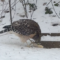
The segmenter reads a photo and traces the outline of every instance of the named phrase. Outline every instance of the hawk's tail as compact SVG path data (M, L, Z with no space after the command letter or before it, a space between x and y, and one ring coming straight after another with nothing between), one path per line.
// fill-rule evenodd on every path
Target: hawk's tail
M0 32L1 33L2 33L6 32L11 31L11 25L8 25L3 27L5 29L1 31Z

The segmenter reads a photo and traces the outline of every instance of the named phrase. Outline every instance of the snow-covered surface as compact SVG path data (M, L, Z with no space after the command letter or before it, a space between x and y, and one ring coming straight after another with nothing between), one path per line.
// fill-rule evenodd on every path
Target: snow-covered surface
M4 33L3 37L1 34L0 39L0 59L3 60L41 60L39 59L44 60L60 60L60 49L56 48L54 49L50 49L40 48L30 47L30 48L23 45L21 43L19 39L19 37L18 39L15 35L11 34L7 34L5 35ZM14 38L11 37L14 36Z
M40 48L32 47L29 48L29 47L24 46L24 44L22 44L20 39L16 36L14 34L4 33L5 34L0 34L0 60L60 60L60 49L59 48L51 49ZM51 16L56 14L54 13L50 15L48 14L46 15L44 11L44 10L46 6L47 5L43 6L43 3L47 2L48 4L49 0L38 0L37 4L37 8L38 8L34 13L32 19L36 21L36 23L37 21L41 29L42 33L60 33L60 19L56 16L57 17L53 17ZM13 10L12 13L13 18L14 16L13 21L15 21L23 18L25 18L20 16L25 14L24 13L23 7L20 2L18 2L18 0L16 1L19 3L16 5L16 11ZM0 20L1 21L0 24L0 32L3 28L2 27L6 25L9 25L10 24L10 20L9 13L5 13L7 14L3 13L4 16L5 14L5 18L1 19ZM43 41L47 41L45 40L50 41L60 41L60 35L59 37L55 36L57 37L45 36L44 36L40 39ZM54 27L51 25L54 23L58 23L59 25ZM57 12L58 14L59 12L58 11L60 8L59 7L55 7L55 8ZM3 7L7 9L6 10L8 9L9 10L8 6L9 8L9 6L5 4L5 7ZM2 3L0 0L0 6L1 4L0 9L2 9ZM6 4L8 0L5 0L5 2ZM51 3L49 6L52 8ZM33 2L33 0L30 0L30 2ZM14 0L11 1L14 2ZM56 1L58 2L59 0Z
M29 48L25 47L23 48L18 45L6 45L2 44L2 47L0 43L0 45L0 59L3 60L60 60L60 49L47 49L33 48Z

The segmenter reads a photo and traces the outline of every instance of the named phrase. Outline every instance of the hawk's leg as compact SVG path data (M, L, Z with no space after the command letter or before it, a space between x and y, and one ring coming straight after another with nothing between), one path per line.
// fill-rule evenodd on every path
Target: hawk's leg
M33 42L30 40L31 42L30 47L32 45L34 47L43 48L43 45L41 45L37 43Z

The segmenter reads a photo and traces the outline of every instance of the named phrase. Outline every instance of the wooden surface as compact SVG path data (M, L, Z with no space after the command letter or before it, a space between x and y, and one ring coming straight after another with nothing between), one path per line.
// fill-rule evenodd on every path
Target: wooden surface
M45 46L43 47L46 48L60 48L60 41L41 41L41 45Z
M41 41L41 45L45 46L43 47L46 48L60 48L60 41ZM55 36L53 37L58 36L60 36L60 33L42 33L41 37L42 36L46 36L48 35L51 36Z
M60 36L60 33L42 33L41 36L48 36L46 35L55 36Z

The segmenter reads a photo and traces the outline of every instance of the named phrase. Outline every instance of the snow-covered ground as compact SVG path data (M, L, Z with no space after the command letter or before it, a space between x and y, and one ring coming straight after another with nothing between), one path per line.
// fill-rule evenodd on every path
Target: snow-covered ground
M14 34L4 33L5 34L0 34L0 60L60 60L60 49L58 48L48 49L42 48L30 47L30 48L23 45L25 44L22 44L20 39L16 36ZM46 6L47 5L43 6L43 3L47 2L45 3L47 3L51 0L38 0L37 5L37 9L34 13L32 19L36 21L36 23L37 21L41 29L42 33L60 33L60 20L57 16L55 17L51 17L56 14L54 13L50 15L48 14L46 15L44 10ZM13 21L15 21L23 18L25 18L20 16L25 14L24 13L23 7L20 2L18 2L18 0L16 1L19 3L16 5L16 11L13 10L12 13L13 18L14 16ZM9 25L10 24L10 20L9 13L3 13L4 16L5 14L5 18L1 19L0 20L0 31L4 29L2 27L6 25ZM57 37L46 36L44 36L40 39L43 41L47 40L48 41L60 41L60 35L59 37L55 36ZM8 6L9 7L10 6L6 5L6 4L8 0L6 0L4 4L5 4L4 7L7 11L7 8L9 10ZM55 7L57 13L59 13L58 9L59 11L60 9L59 7ZM58 23L59 25L54 27L54 26L51 25L54 23ZM0 0L0 6L1 4L0 9L2 9L2 3ZM52 8L51 4L48 5ZM33 2L33 0L30 0L30 2ZM54 1L59 2L59 0L55 1L57 0ZM14 2L14 0L11 1Z

